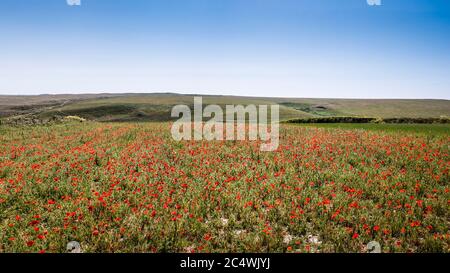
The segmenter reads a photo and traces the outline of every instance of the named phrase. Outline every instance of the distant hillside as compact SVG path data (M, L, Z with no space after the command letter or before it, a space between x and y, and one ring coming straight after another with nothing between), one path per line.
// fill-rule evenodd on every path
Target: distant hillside
M31 115L41 118L49 118L56 115L64 116L75 115L91 120L106 121L161 121L170 120L170 112L173 106L179 104L193 105L193 95L184 95L168 93L156 93L152 94L109 94L63 95L15 96L8 96L0 95L0 117L8 117L20 115ZM272 98L228 96L208 96L202 95L204 104L217 104L223 106L227 104L280 104L280 118L284 120L298 118L313 118L342 116L365 117L396 118L429 118L450 117L450 101L446 100L362 99L321 99L299 98Z

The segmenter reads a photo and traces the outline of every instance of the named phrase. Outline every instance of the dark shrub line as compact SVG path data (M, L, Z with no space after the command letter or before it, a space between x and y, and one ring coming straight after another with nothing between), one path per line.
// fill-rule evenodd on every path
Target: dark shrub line
M322 117L320 118L293 119L286 121L286 123L378 123L401 124L450 124L450 118L389 118L381 118L359 117Z

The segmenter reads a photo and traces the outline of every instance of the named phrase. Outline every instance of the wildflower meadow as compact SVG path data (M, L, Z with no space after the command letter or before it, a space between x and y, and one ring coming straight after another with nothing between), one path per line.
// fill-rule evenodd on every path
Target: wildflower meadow
M170 133L171 123L122 123L73 122L48 126L0 127L0 247L0 252L65 252L69 241L79 242L83 252L359 252L368 252L367 244L374 241L379 243L383 252L450 252L450 232L449 135L394 131L330 128L284 124L280 126L280 144L275 152L261 152L258 141L174 141Z

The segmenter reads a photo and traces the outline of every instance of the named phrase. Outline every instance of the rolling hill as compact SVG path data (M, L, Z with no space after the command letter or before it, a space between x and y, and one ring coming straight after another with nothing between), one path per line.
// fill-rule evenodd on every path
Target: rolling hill
M6 118L14 116L30 116L46 119L56 116L63 116L76 115L90 120L105 121L161 121L170 120L170 112L173 106L179 104L193 105L193 95L185 95L170 93L133 94L106 94L58 95L16 96L0 95L0 118ZM429 118L450 117L450 100L382 99L324 99L302 98L279 98L203 95L203 104L217 104L223 107L228 104L240 104L244 105L253 104L280 104L280 119L333 117L340 116L390 118Z

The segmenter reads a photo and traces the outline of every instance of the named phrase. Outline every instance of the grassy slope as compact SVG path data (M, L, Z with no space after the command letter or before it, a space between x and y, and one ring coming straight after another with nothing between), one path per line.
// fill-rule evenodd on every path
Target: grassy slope
M193 105L194 96L186 95L163 95L159 96L139 95L129 95L131 96L87 100L65 105L62 107L58 107L47 112L46 114L51 115L59 112L66 115L77 115L92 119L114 121L143 120L151 120L162 121L170 119L170 113L173 106L180 104ZM218 104L224 109L226 104L240 104L244 105L253 104L259 105L263 104L268 105L276 103L272 99L243 97L219 96L203 96L203 104ZM314 115L281 105L280 108L280 117L283 119L312 117Z
M354 116L381 117L381 118L396 117L431 117L450 116L450 101L446 100L413 100L399 99L395 100L391 99L377 99L375 100L363 99L290 99L289 102L294 103L303 103L315 105L321 105L339 112L345 115ZM276 101L287 101L284 99L276 99Z
M113 94L79 95L35 96L0 96L0 115L21 114L29 112L36 112L44 116L50 116L55 114L72 115L78 115L90 119L105 121L118 121L141 120L160 121L169 119L171 109L174 105L181 104L192 105L194 95L163 94ZM203 96L203 104L218 104L222 107L227 104L280 104L280 116L282 120L294 118L320 117L327 116L344 116L389 117L433 117L450 116L450 101L446 100L389 100L325 99L293 98L267 98L224 96Z

